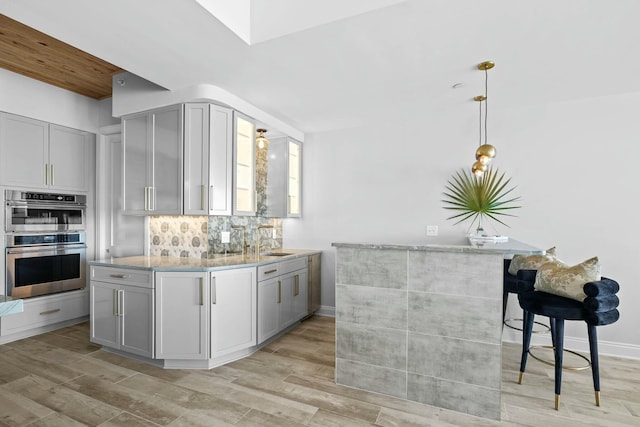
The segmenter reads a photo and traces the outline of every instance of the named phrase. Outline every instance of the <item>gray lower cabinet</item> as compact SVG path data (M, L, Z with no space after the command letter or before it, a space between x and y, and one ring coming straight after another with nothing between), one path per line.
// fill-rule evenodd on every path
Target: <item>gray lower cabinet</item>
M308 312L308 284L307 257L304 257L270 264L258 267L258 278L262 280L258 284L258 344L262 343L306 316Z
M258 343L262 343L267 339L275 335L279 330L279 306L281 291L281 282L279 277L268 279L258 282Z
M208 323L210 294L207 273L203 272L155 272L155 288L156 294L155 309L156 359L204 360L209 358L209 327Z
M91 266L91 341L115 349L150 358L163 360L166 367L189 368L213 367L250 354L261 343L285 329L307 315L307 256L257 267L234 268L206 272L190 271L155 271L123 267Z
M210 272L211 313L210 317L211 341L211 359L216 359L235 352L249 348L257 344L257 319L256 267Z
M91 334L90 338L92 342L129 353L151 358L154 356L154 339L153 328L154 294L150 274L138 274L131 280L132 275L125 270L119 269L102 269L93 266L91 272L92 278L90 288L90 316Z

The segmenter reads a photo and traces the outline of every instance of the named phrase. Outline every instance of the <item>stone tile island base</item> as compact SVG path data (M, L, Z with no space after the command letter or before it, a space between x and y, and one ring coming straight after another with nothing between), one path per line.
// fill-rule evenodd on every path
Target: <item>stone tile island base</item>
M506 253L544 253L537 249L512 240L510 244L495 244L481 248L464 245L407 246L333 243L337 249L336 274L336 383L487 418L499 420L501 409L501 360L503 259Z

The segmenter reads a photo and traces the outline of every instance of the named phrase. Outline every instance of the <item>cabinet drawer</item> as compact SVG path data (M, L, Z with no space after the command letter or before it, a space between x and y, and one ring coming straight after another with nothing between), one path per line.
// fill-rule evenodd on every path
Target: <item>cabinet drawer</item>
M123 284L134 286L150 288L153 288L152 271L144 270L121 268L109 267L91 266L91 280L95 280L103 282Z
M258 282L279 276L281 274L282 274L280 269L281 263L277 262L261 266L258 267L258 275L257 280Z
M297 270L306 269L308 262L308 257L297 258L292 260L282 261L281 263L280 274L286 274Z
M85 316L89 314L89 292L84 291L80 293L68 295L58 295L24 300L24 312L2 317L0 324L0 335L4 336L38 327L52 324Z

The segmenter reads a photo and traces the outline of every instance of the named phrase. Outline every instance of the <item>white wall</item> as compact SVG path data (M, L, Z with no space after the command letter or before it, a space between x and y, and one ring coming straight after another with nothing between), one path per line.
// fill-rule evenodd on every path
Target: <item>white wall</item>
M99 124L98 109L98 101L15 73L0 68L0 110L81 130L97 133Z
M600 257L603 275L620 281L621 317L617 323L599 329L599 342L611 342L607 352L640 355L640 311L634 308L640 298L638 266L640 257L638 224L634 221L640 193L636 185L640 161L640 123L636 118L640 92L624 95L500 111L492 110L489 122L489 141L499 150L494 165L512 176L524 207L517 212L518 218L509 219L510 228L500 227L495 231L542 248L556 246L560 258L572 265L595 255ZM303 219L284 221L285 247L318 248L323 250L322 306L335 306L334 251L330 243L337 241L403 243L426 243L425 225L432 224L440 226L440 234L465 234L466 226L453 226L441 201L441 195L447 180L456 169L470 167L477 144L477 122L465 110L423 115L421 120L376 124L371 127L307 135L304 147L304 192ZM570 321L566 328L567 337L583 341L587 338L584 324ZM513 297L509 310L515 314L519 309Z

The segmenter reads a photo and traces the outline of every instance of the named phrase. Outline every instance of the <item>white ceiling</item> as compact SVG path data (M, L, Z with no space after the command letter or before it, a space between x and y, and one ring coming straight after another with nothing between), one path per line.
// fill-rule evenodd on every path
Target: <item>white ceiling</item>
M217 85L307 133L372 124L451 108L477 111L470 98L483 93L483 74L474 67L484 60L495 60L497 67L489 71L490 105L496 109L640 91L640 24L640 3L636 0L409 0L357 14L336 14L338 20L314 26L307 25L308 16L299 18L304 24L249 45L194 0L112 0L108 1L64 0L2 0L0 12L166 88L177 89L201 83ZM351 1L306 1L311 11L319 5L334 8ZM453 83L466 83L462 89L452 89ZM286 14L287 20L299 15L299 11Z

